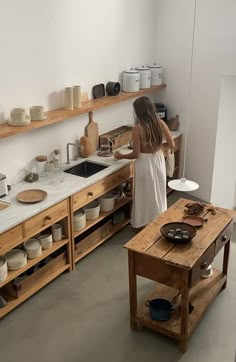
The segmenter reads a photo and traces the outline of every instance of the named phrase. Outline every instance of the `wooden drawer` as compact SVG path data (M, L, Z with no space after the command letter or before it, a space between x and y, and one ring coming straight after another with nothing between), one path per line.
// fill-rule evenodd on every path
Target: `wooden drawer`
M200 258L195 265L192 270L190 281L190 286L193 286L200 278L207 266L213 261L215 254L215 243L213 243Z
M2 255L6 253L8 251L20 244L23 238L23 231L22 224L21 224L7 231L0 235L0 255Z
M64 217L68 216L68 202L69 201L65 200L61 202L52 207L51 207L35 216L28 220L24 222L24 236L27 237L31 236L36 234L42 230L50 226Z
M104 193L105 189L105 183L104 179L92 185L80 192L79 192L72 196L72 200L73 210L74 211L78 209L96 198L97 197Z
M128 179L132 176L132 165L128 165L123 168L112 174L106 177L105 182L106 190L109 190L117 186Z
M174 152L178 151L179 149L180 151L181 144L182 136L178 136L178 137L174 139L175 145Z
M215 245L215 255L219 252L222 247L228 242L232 235L233 231L233 223L230 223L223 231L216 240Z

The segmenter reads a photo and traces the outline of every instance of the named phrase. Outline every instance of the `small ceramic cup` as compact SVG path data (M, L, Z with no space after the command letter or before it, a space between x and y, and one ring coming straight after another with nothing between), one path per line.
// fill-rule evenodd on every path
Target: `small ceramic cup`
M52 235L53 241L60 241L62 238L62 225L60 224L56 224L52 225Z
M26 120L26 114L25 109L21 108L15 108L10 112L11 116L11 121L15 123L24 123Z
M41 235L39 238L42 244L42 249L48 249L52 246L53 242L52 234L43 234L45 235Z
M41 120L45 119L44 111L44 107L42 106L33 106L31 107L30 108L30 116L31 120Z
M73 102L73 88L71 87L66 87L64 91L64 106L66 110L73 110L74 107Z

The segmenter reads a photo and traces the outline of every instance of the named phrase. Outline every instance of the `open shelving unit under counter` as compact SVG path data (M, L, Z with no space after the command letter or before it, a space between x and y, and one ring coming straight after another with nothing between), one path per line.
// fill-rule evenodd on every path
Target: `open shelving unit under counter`
M163 84L158 86L153 86L150 88L144 89L137 92L128 93L124 92L120 92L120 94L116 96L105 96L101 98L97 99L93 99L83 102L81 107L73 110L66 110L62 108L51 110L45 113L48 119L41 121L31 121L31 123L27 125L15 127L16 126L11 126L6 123L0 125L0 139L6 138L12 136L22 133L25 133L31 130L47 126L69 119L83 114L110 106L148 93L160 90L167 86Z

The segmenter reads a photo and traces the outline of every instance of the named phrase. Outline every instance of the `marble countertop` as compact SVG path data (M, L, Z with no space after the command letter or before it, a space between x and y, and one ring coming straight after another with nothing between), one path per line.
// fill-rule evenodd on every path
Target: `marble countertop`
M3 197L0 200L10 202L10 206L4 209L0 210L0 234L11 228L59 202L93 184L116 171L128 164L132 162L132 160L115 160L113 156L104 158L94 154L86 159L80 158L76 161L71 161L70 165L62 164L61 171L51 172L45 172L39 176L39 180L33 183L30 183L23 181L13 186L8 196ZM89 178L85 178L69 174L62 171L77 164L86 161L84 160L89 160L103 164L109 166ZM47 192L47 197L41 202L33 204L25 204L21 203L16 200L16 195L20 192L27 189L40 189ZM124 153L129 153L130 149L129 150L126 145L119 150ZM174 138L178 137L182 132L176 131L172 133Z

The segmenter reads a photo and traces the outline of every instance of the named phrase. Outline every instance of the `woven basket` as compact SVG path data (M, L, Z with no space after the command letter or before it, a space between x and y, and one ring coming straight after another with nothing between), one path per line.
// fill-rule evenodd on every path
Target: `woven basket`
M166 122L168 126L171 131L176 131L179 127L179 115L176 115L176 116L168 120L166 121L168 122Z

